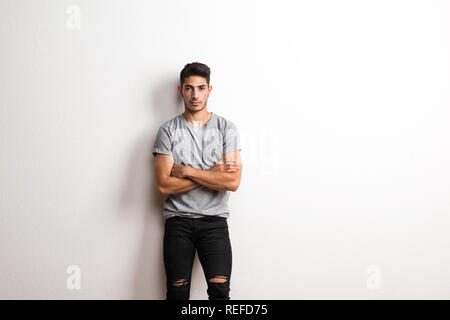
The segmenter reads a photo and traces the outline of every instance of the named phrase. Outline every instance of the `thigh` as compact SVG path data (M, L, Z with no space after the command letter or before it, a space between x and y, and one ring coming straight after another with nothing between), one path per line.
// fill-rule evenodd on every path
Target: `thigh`
M166 219L165 226L163 250L165 268L168 281L175 281L181 279L189 280L191 276L192 268L195 255L195 241L193 231L193 225L190 218L174 217Z
M227 219L218 217L208 217L200 219L198 231L197 246L198 255L207 280L208 280L214 277L223 276L230 278L232 266L232 249L229 235Z

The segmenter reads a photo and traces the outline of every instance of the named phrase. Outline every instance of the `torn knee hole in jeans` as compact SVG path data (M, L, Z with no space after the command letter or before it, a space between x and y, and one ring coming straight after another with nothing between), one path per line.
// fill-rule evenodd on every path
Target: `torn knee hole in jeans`
M217 283L224 283L228 281L228 278L225 276L217 276L208 280L210 281L208 282Z
M188 281L185 279L180 279L182 280L178 280L174 282L173 281L173 286L178 287L184 286L188 284Z

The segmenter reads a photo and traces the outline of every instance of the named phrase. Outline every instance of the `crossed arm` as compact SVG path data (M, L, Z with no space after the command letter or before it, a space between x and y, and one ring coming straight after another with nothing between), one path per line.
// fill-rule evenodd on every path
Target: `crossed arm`
M204 170L198 169L180 164L174 165L173 160L169 155L159 154L156 156L155 167L155 178L157 188L161 195L167 195L189 191L202 185L214 190L224 191L222 190L236 191L240 184L242 168L242 163L239 151L234 151L224 155L223 159L210 169Z

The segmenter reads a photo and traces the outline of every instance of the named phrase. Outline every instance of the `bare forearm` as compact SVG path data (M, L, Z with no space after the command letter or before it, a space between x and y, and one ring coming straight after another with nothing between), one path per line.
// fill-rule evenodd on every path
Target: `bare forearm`
M229 190L233 190L234 186L233 187L234 179L232 173L224 171L219 171L203 170L195 168L189 168L186 175L188 178L194 181L211 189L221 191Z
M165 195L174 194L185 192L196 188L200 186L200 184L190 179L186 178L180 178L171 176L167 178L163 187L162 188L163 192Z

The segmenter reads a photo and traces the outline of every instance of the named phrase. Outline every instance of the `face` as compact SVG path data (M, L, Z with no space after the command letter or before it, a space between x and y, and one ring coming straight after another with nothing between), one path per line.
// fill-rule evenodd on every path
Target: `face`
M200 111L204 109L207 105L207 101L209 96L212 89L212 86L207 84L206 79L200 76L191 76L186 78L183 84L183 87L178 86L179 91L184 100L185 107L191 111Z

